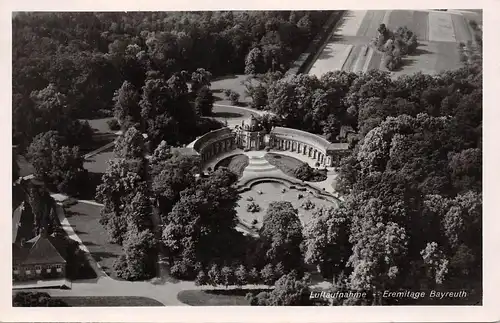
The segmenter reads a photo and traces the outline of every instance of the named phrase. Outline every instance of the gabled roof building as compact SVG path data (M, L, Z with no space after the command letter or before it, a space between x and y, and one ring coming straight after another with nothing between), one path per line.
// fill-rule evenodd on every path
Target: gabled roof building
M66 256L65 252L66 248L63 239L59 239L56 234L49 235L46 230L42 230L39 234L35 233L34 217L30 207L23 202L14 212L13 217L13 228L12 243L13 265L12 272L14 281L23 281L66 278Z

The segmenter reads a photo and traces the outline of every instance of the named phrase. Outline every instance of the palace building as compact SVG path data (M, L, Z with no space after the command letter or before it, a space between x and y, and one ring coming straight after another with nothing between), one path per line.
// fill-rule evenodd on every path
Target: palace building
M225 152L229 152L238 148L246 151L255 150L271 149L278 150L285 150L305 156L315 162L318 166L331 167L337 165L343 155L345 155L349 147L348 143L331 143L323 137L304 131L282 127L275 127L268 133L258 122L256 118L252 115L248 123L242 122L242 126L238 125L233 129L226 127L209 132L204 135L199 137L181 150L187 152L191 155L195 154L199 156L202 164L216 157Z

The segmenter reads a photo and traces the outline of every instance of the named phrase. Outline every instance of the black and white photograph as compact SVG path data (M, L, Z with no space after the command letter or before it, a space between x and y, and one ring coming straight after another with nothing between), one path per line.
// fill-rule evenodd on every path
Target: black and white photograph
M12 50L12 260L12 307L319 306L483 306L483 9L441 9L345 10L326 8L321 10L69 11L12 11Z

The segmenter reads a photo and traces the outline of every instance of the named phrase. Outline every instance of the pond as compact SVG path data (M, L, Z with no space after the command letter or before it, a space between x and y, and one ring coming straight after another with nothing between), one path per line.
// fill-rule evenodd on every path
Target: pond
M296 189L290 189L283 184L276 182L263 182L252 186L251 190L241 193L241 198L236 209L239 218L243 222L251 226L253 220L257 220L256 228L260 228L265 214L270 203L274 201L289 201L298 211L299 217L303 225L307 223L311 220L314 210L323 206L328 207L336 205L331 202L314 196L309 190L303 191ZM260 206L260 211L254 213L247 211L247 205L252 202L254 202ZM307 210L300 206L309 199L314 205L315 207ZM299 194L303 195L303 197L299 199ZM249 198L254 201L248 201Z

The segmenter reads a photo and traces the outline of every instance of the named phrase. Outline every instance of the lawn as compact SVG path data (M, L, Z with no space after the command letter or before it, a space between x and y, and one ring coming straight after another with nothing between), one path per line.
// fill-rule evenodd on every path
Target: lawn
M230 101L225 96L223 92L226 88L234 91L240 94L240 98L239 100L242 105L246 105L250 102L250 98L245 96L245 86L241 84L243 82L247 79L248 75L233 75L235 76L228 75L230 76L221 77L211 81L211 88L214 94L215 103L232 105Z
M115 157L113 152L114 148L115 147L112 147L104 151L85 160L84 164L84 168L93 173L105 173L108 166L108 161L109 161Z
M89 250L94 258L105 271L108 275L112 274L113 263L119 256L122 252L121 246L109 243L107 233L101 224L99 223L101 207L83 203L77 203L77 204L70 206L66 209L66 216L70 224L73 228L75 232L80 238L84 244Z
M178 300L188 305L195 306L247 306L251 304L245 299L245 295L249 292L256 293L260 292L260 290L232 289L226 290L220 289L222 290L185 290L180 292L177 296Z
M60 299L65 302L72 307L109 307L132 306L164 306L163 304L153 299L144 297L128 296L87 296L83 297L73 296L58 296L54 298Z
M236 155L225 158L217 163L215 167L216 169L219 167L226 167L233 172L239 176L237 177L241 177L245 168L248 166L249 162L249 157L244 154L238 154L240 155Z
M330 71L341 70L344 64L352 50L353 45L339 44L332 41L327 44L314 63L309 72L310 75L315 75L319 78L324 74Z
M304 162L290 156L277 154L273 153L267 153L264 157L270 164L276 167L286 174L292 177L295 177L294 171L296 169L304 164Z
M109 120L114 119L111 117L107 117L109 118L91 119L83 119L80 121L87 121L92 129L97 133L107 133L114 132L109 129L109 127L107 123Z

